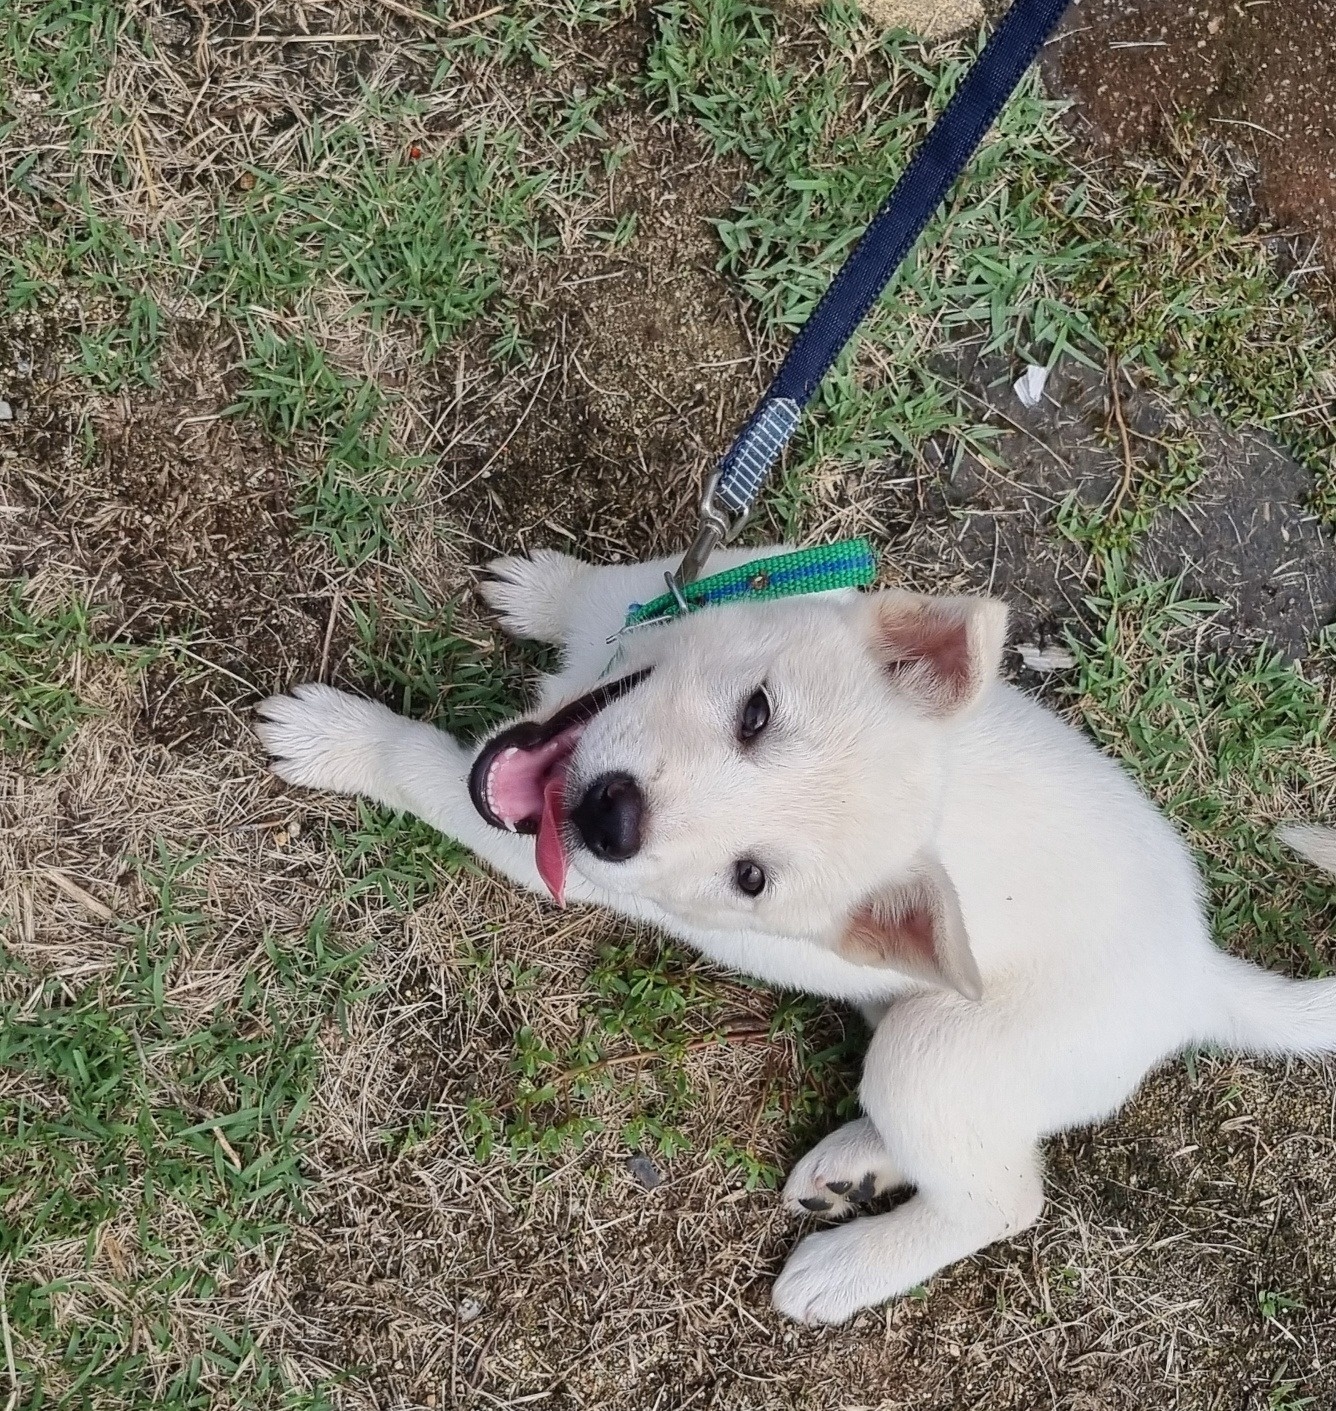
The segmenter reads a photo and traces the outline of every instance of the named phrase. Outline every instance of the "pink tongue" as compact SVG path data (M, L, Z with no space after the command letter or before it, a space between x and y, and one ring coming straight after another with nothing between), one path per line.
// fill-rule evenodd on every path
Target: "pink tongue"
M562 834L565 820L564 795L567 771L564 762L555 766L544 784L542 810L536 842L535 856L538 870L558 906L564 906L564 895L568 865Z

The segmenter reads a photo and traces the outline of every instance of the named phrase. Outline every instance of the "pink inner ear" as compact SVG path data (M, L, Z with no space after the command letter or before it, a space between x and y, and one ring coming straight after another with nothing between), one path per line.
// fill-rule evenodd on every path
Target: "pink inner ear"
M835 948L854 963L891 967L954 990L972 1001L982 997L982 981L972 953L954 887L939 861L921 857L915 869L901 882L881 889L855 910Z
M917 973L937 970L935 916L932 908L921 895L904 898L905 905L892 908L882 903L869 903L858 910L850 920L848 936L859 948L869 951L882 963L899 964Z
M926 664L945 698L955 700L965 697L969 689L972 675L967 619L961 614L937 606L920 604L890 605L881 613L879 634L891 668L902 670L917 663Z
M890 931L897 939L901 948L914 954L922 964L932 966L937 963L933 911L916 898L904 912L894 918Z

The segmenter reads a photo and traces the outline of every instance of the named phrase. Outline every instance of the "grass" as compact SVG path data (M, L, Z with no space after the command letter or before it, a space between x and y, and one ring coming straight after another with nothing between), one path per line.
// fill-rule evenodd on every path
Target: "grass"
M225 1388L232 1405L263 1405L283 1380L248 1330L206 1312L239 1262L280 1240L302 1207L301 1126L314 1081L319 1030L356 994L357 956L339 949L318 920L297 945L259 937L238 996L204 1016L186 1017L168 996L186 954L213 941L224 928L193 881L202 857L177 855L161 843L154 858L133 863L148 904L142 916L121 926L117 954L104 976L79 988L8 960L8 1000L0 1024L0 1069L7 1073L9 1094L0 1128L0 1197L7 1214L0 1242L14 1368L30 1407L152 1402L181 1409L216 1405ZM172 1355L182 1319L202 1310L207 1325L189 1362Z
M351 565L394 548L393 514L412 505L413 472L422 466L405 455L389 427L386 393L355 361L338 357L317 332L331 303L346 332L361 330L372 340L401 330L414 346L410 357L426 360L482 313L501 291L501 260L510 246L537 255L551 240L540 231L539 214L550 176L525 169L514 134L481 132L433 153L408 140L411 104L398 113L376 113L383 129L379 143L369 143L359 124L306 132L297 157L280 175L256 171L244 202L219 209L215 237L201 250L201 272L189 287L204 309L236 322L242 334L248 380L238 401L280 442L315 437L322 465L305 495L304 514L311 529L334 542L339 559ZM400 151L386 155L397 133Z
M1272 966L1326 974L1331 964L1315 947L1315 938L1329 935L1334 921L1329 887L1284 867L1283 853L1270 836L1278 822L1327 816L1336 763L1331 744L1332 700L1324 656L1307 667L1293 665L1264 647L1239 658L1200 647L1215 605L1185 599L1175 583L1136 583L1111 570L1104 595L1092 604L1100 623L1093 640L1071 639L1080 663L1074 690L1084 722L1104 748L1118 757L1189 838L1195 848L1209 889L1216 937L1223 946Z
M248 310L251 332L301 306L304 299L342 285L356 297L349 318L365 315L376 333L391 321L411 323L421 335L421 355L427 359L481 313L502 287L500 267L504 245L514 243L536 256L551 242L540 231L537 216L551 174L527 171L514 134L479 132L465 142L431 153L415 142L391 156L371 145L359 130L342 127L327 135L315 126L307 132L291 166L280 175L255 171L251 189L239 207L221 210L216 240L203 250L204 268L192 289L207 303L229 311ZM413 110L380 119L403 129Z
M713 1309L750 1296L713 1270L764 1267L763 1234L717 1233L811 1136L851 1110L860 1031L812 1000L766 995L633 930L531 910L481 881L461 850L414 821L362 806L256 793L240 810L230 743L207 743L198 779L171 778L93 816L85 802L104 758L134 761L92 677L130 717L140 669L94 601L39 609L15 586L0 621L0 744L50 811L11 869L20 886L0 921L0 1304L13 1340L15 1406L321 1406L378 1388L407 1404L460 1405L550 1391L541 1320L576 1328L604 1315L558 1301L679 1256ZM738 198L715 219L719 268L767 353L783 347L965 70L971 48L876 35L836 3L805 27L738 0L668 0L627 75L598 46L625 41L621 0L515 5L472 26L388 34L382 60L242 51L253 74L219 69L260 118L206 120L169 81L184 51L138 13L96 0L0 9L0 138L21 152L5 176L0 276L11 313L63 310L62 376L100 404L158 396L186 326L225 334L229 406L280 449L318 573L294 572L294 594L338 585L330 638L344 674L407 713L472 736L505 717L543 655L499 644L460 594L450 438L491 435L491 389L535 375L570 310L549 274L574 256L635 260L655 219L612 199L635 147L669 131L704 163L741 174ZM1211 607L1127 571L1128 553L1158 509L1190 501L1205 454L1189 419L1206 411L1273 430L1313 471L1316 504L1336 518L1336 339L1260 238L1230 223L1228 171L1189 140L1161 163L1090 172L1075 164L1053 104L1032 81L1010 102L980 159L823 390L770 504L774 523L800 535L820 518L828 477L924 474L930 446L995 457L998 432L957 389L961 347L1015 359L1121 365L1189 418L1171 446L1136 449L1136 475L1122 506L1065 505L1057 528L1092 552L1104 583L1079 634L1071 705L1187 833L1203 861L1220 942L1270 963L1318 974L1330 966L1331 904L1269 841L1276 820L1331 811L1329 645L1300 666L1203 650ZM968 1342L986 1325L1014 1348L1055 1327L1054 1313L983 1271L985 1306L934 1285L905 1316L932 1346L958 1295ZM1317 1302L1294 1278L1249 1287L1267 1405L1299 1407L1310 1399L1287 1340ZM623 1161L635 1152L674 1173L684 1206L651 1259L601 1225L590 1243L576 1216L622 1201L650 1241L659 1215L625 1188ZM526 1251L510 1276L534 1365L503 1374L505 1350L461 1311L516 1248ZM56 863L87 892L116 887L111 921L30 906ZM1063 1310L1133 1261L1069 1250ZM632 1370L683 1362L638 1331L618 1374L644 1405L660 1394ZM117 831L163 807L174 788L190 801L177 830L129 846ZM758 1362L747 1313L727 1335L708 1333L778 1386L792 1371ZM528 1240L531 1224L573 1230L563 1274ZM784 1356L816 1385L819 1350L785 1344ZM636 1284L616 1305L658 1308L658 1286ZM202 133L216 149L197 171L180 153ZM220 17L208 40L225 57L236 37ZM380 1288L394 1289L395 1317L375 1326ZM445 25L469 16L424 0ZM585 1404L623 1395L602 1381Z
M519 653L484 639L461 620L459 604L435 604L420 583L410 583L411 597L395 598L382 613L356 605L352 608L357 636L355 654L361 676L403 714L433 720L452 733L478 739L507 717L523 687ZM540 649L524 653L530 662L545 660Z
M715 1166L730 1186L747 1191L777 1188L784 1174L772 1155L775 1141L798 1141L825 1127L834 1111L847 1111L863 1039L814 1000L794 996L770 1013L756 1014L756 1002L671 946L637 939L602 946L585 981L586 997L556 1039L527 1024L515 1031L504 1092L473 1104L468 1141L475 1160L485 1167L500 1155L512 1169L533 1168L538 1176L585 1151L601 1165L628 1153L647 1153L666 1162L693 1156ZM707 1135L701 1120L701 1095L692 1079L702 1055L761 1044L783 1055L782 1064L756 1099L752 1134ZM534 988L539 978L532 972L511 975L512 986Z
M1134 183L1100 180L1073 166L1058 121L1061 105L1045 99L1033 77L1011 99L969 170L818 395L780 495L782 522L800 519L805 486L833 461L851 463L867 473L879 463L920 460L930 439L946 438L954 455L987 452L992 433L960 398L950 364L951 344L969 338L980 351L1051 365L1064 355L1129 365L1139 377L1176 392L1190 408L1269 428L1315 472L1315 502L1329 515L1336 478L1336 358L1329 330L1310 301L1279 274L1263 237L1240 230L1228 216L1229 187L1223 168L1183 138L1175 165L1141 165ZM780 338L799 326L966 70L966 51L930 66L920 47L900 37L873 38L838 4L823 10L826 42L812 58L807 47L789 44L771 13L744 0L678 0L666 7L647 65L646 92L664 113L697 126L718 155L745 155L755 173L734 213L718 222L723 268L753 302L763 325ZM1145 467L1119 525L1084 522L1081 531L1142 529L1156 506L1182 500L1198 448L1188 444L1167 467ZM1130 536L1106 533L1110 547Z
M66 289L85 304L72 370L105 392L154 385L163 348L165 306L196 320L221 319L236 327L245 374L236 411L252 414L282 445L300 440L317 469L303 487L301 515L352 566L396 546L395 515L411 512L416 461L394 429L395 395L366 363L378 355L425 365L444 344L486 315L495 357L512 360L525 349L518 312L503 295L505 261L534 260L555 244L557 224L584 196L586 165L575 153L561 166L534 159L535 142L561 157L580 139L600 132L593 113L618 97L611 89L559 107L533 96L511 126L482 115L443 137L422 129L463 66L479 60L547 69L545 8L503 16L494 35L463 36L445 43L424 74L422 91L366 88L331 121L315 119L274 143L272 164L245 159L182 219L143 220L141 167L126 133L144 135L118 106L98 96L115 64L152 69L164 61L150 33L116 5L53 0L34 15L0 15L0 46L11 55L16 83L52 108L51 137L11 174L10 198L39 231L4 250L6 299L11 313L50 307ZM556 33L616 20L624 5L597 3L566 6L549 19ZM23 110L0 100L0 137L25 135ZM113 125L119 150L110 161L96 144ZM40 156L53 145L69 148L59 161Z
M115 656L130 671L144 670L155 654L152 648L133 648L100 639L96 626L97 611L85 601L71 600L50 610L36 607L29 601L29 583L20 579L9 586L0 625L0 697L6 705L0 717L0 752L41 772L58 768L71 735L96 708L79 694L80 676L96 657Z
M917 142L958 84L970 57L962 48L943 64L928 64L919 45L895 35L871 45L847 9L826 10L829 45L814 64L788 57L769 11L741 3L668 5L647 68L646 91L665 113L697 125L719 155L743 154L756 172L736 213L718 222L723 270L735 279L777 337L796 330L821 296L835 270L908 161ZM867 469L889 457L919 457L931 437L947 437L955 453L986 450L992 435L935 364L962 333L984 329L984 347L1044 361L1091 346L1094 331L1061 292L1089 256L1083 242L1054 240L1052 207L1063 217L1078 212L1088 199L1063 160L1055 113L1032 80L1012 99L944 215L937 218L860 333L857 352L845 354L821 388L784 491L795 499L787 517L800 513L802 486L818 466L836 459ZM848 98L853 83L861 89L856 113Z

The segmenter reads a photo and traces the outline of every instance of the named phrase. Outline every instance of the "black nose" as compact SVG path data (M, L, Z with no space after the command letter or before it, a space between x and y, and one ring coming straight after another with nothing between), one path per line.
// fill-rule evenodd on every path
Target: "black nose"
M644 800L639 787L632 777L621 772L602 776L590 786L570 816L584 844L595 856L611 861L624 861L635 855L640 850Z

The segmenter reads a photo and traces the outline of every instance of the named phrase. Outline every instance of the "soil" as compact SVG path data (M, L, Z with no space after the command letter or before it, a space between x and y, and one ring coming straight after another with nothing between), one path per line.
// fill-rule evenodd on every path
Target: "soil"
M1046 52L1046 77L1052 89L1074 99L1077 119L1099 146L1119 151L1165 143L1186 113L1209 134L1254 158L1258 175L1255 196L1263 212L1279 227L1317 245L1313 262L1324 261L1329 274L1336 274L1336 6L1329 0L1194 0L1075 0L1058 37Z
M1331 622L1336 611L1336 551L1330 531L1307 510L1312 475L1268 438L1253 431L1231 436L1216 425L1206 430L1210 441L1206 472L1185 507L1160 512L1138 549L1140 561L1155 578L1182 574L1188 594L1228 605L1215 627L1228 633L1228 645L1240 649L1263 641L1295 660L1307 654L1316 631Z
M1012 611L1012 642L1044 646L1063 639L1065 627L1086 618L1086 599L1099 591L1085 551L1057 527L1062 507L1095 510L1118 496L1126 472L1108 375L1068 358L1053 369L1038 407L1026 408L1012 389L1021 369L1002 358L963 359L949 373L998 433L995 464L968 455L956 465L942 464L937 477L881 501L880 523L902 526L886 551L891 571L910 586L932 591L986 591L1007 599ZM1225 605L1204 639L1219 649L1247 651L1265 644L1293 658L1304 656L1318 631L1336 616L1336 543L1308 508L1312 476L1269 437L1253 430L1231 431L1211 417L1188 423L1164 399L1123 376L1117 406L1128 429L1132 460L1129 492L1160 469L1164 445L1194 435L1202 445L1202 474L1181 506L1161 505L1135 547L1137 562L1151 577L1182 578L1184 595ZM1027 686L1039 685L1032 672L1014 671Z
M527 383L487 370L481 376L497 403L464 458L444 471L452 501L485 555L548 545L612 561L668 551L690 537L702 477L763 386L761 367L737 300L715 269L719 244L708 221L730 209L740 178L706 155L690 135L650 121L645 113L625 112L612 124L611 141L630 150L610 186L606 225L634 218L636 237L625 249L578 253L559 261L548 278L541 323L534 331L536 376ZM442 406L431 419L448 412L449 386Z
M1 563L6 578L62 571L76 576L122 641L150 644L166 634L185 638L197 663L215 670L183 686L166 662L150 670L144 681L143 728L161 743L190 744L215 727L235 735L232 709L275 684L320 670L332 588L309 581L319 548L301 540L292 508L291 467L253 425L226 412L233 399L224 351L205 329L177 328L154 392L92 399L56 374L66 334L57 315L11 323L0 336L0 358L14 418L0 437L11 501L19 511ZM347 642L337 635L329 652L336 665ZM87 412L91 451L79 431L80 412Z

